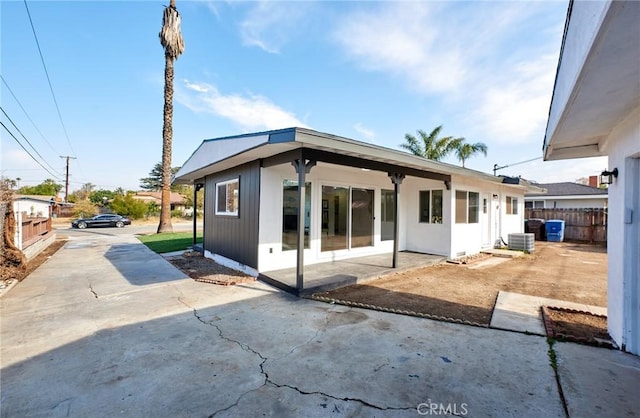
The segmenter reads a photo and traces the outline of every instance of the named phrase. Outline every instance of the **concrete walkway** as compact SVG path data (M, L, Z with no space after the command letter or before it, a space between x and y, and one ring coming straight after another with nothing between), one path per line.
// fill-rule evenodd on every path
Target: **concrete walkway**
M492 328L522 332L526 332L544 336L546 332L542 317L540 310L541 306L547 306L572 309L587 312L598 315L607 315L607 308L582 304L540 297L520 294L511 292L499 291L490 324Z
M565 417L567 409L570 416L631 416L640 410L636 391L640 383L640 358L619 352L567 343L553 345L566 403L561 398L545 337L440 322L424 319L345 307L297 298L259 282L248 285L223 287L194 282L129 235L111 236L86 233L74 239L0 300L1 416L142 417L231 417L254 416L297 417L353 416L360 417L413 417L446 413L477 417Z

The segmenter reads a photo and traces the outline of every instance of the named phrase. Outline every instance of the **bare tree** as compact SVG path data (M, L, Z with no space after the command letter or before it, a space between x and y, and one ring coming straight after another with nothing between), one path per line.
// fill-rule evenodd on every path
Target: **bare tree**
M27 261L23 253L14 243L14 238L17 226L13 210L13 191L8 188L5 184L0 184L0 281L15 279L21 280L26 268Z
M175 4L175 0L171 0L169 5L164 9L162 30L159 34L161 44L165 52L165 76L164 97L163 130L162 173L161 207L160 220L157 232L172 232L170 204L170 200L172 145L173 90L174 68L174 62L184 51L185 46L181 33L181 18Z

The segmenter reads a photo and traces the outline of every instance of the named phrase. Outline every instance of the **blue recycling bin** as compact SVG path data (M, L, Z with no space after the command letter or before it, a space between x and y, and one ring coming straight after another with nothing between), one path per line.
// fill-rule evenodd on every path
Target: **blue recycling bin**
M561 242L564 240L565 220L547 220L545 224L547 241L554 242Z

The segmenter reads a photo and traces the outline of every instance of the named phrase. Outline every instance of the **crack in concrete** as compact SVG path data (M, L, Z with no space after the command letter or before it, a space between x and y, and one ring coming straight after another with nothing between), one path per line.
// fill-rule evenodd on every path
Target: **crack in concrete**
M197 320L216 329L220 338L238 345L243 351L251 353L255 355L261 360L259 365L260 373L264 378L264 382L258 387L247 391L241 394L234 403L209 415L208 418L212 418L222 412L227 411L238 405L242 398L250 393L258 390L267 385L271 385L278 388L288 388L293 390L302 395L319 395L334 400L348 402L357 402L365 406L382 411L403 411L416 410L415 406L402 408L392 407L385 407L374 404L358 398L343 397L343 398L332 395L319 391L305 391L295 386L277 383L271 380L268 374L264 369L264 365L268 359L249 345L228 337L224 335L221 328L216 324L203 320L198 314L196 309L192 307L194 316ZM292 349L289 354L293 353L297 349L313 341L322 329L319 329L312 338L305 343L297 346ZM325 329L328 323L328 317L330 313L329 311L325 317L325 324L323 329Z
M322 327L318 328L314 335L305 342L296 346L293 347L286 356L293 354L293 352L300 348L309 344L314 340L316 339L318 335L322 332L325 332L327 328L329 320L329 316L332 312L328 310L324 318L324 323Z
M89 287L90 291L97 300L98 296L98 295L94 290L92 286L91 282L89 282Z

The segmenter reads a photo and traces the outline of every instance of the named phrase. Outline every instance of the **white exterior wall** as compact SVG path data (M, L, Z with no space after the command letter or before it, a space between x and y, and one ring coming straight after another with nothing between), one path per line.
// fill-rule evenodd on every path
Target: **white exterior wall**
M452 181L451 206L451 217L453 221L451 247L451 257L462 255L471 255L479 253L482 249L493 246L500 238L507 243L509 233L524 233L524 191L518 188L505 185L495 185L466 178L455 177ZM455 223L455 190L476 192L480 193L480 223L470 224ZM506 196L517 198L517 214L506 214ZM483 201L484 197L488 198L487 214L483 214ZM489 239L483 240L483 233L484 229Z
M460 254L470 255L479 253L483 248L492 247L496 239L503 238L506 243L509 233L524 232L524 192L519 188L484 182L465 177L453 178L451 190L446 189L444 182L407 176L400 187L399 204L399 237L398 246L400 251L411 251L438 255L453 258ZM393 252L393 240L381 241L381 189L393 190L393 185L385 172L367 171L348 167L319 163L306 176L306 181L311 183L310 248L304 252L304 264L312 264L360 256ZM322 185L365 188L374 190L374 246L347 250L320 252L321 213ZM282 251L282 212L283 190L282 186L284 179L297 180L297 174L290 164L261 169L260 218L258 261L258 270L262 272L295 267L296 263L296 250ZM475 224L455 224L455 189L480 193L480 222ZM443 190L443 224L419 223L419 194L420 190ZM506 195L518 198L518 214L506 215ZM488 211L494 208L494 216L489 219L482 216L482 196L488 196ZM483 242L482 228L491 229L491 237L487 242Z
M565 208L569 209L574 208L607 208L607 197L587 198L576 198L565 196L559 196L557 197L530 197L526 198L526 202L537 201L544 201L544 208L558 208L562 209Z
M640 109L636 109L633 113L618 125L607 140L607 152L609 156L608 170L619 169L619 175L609 189L608 262L608 323L609 333L619 346L625 345L629 351L640 355L640 323L636 320L640 313L640 304L638 292L640 271L638 265L640 258L640 201L629 191L638 188L640 170L636 168L634 173L633 166L638 166L640 157ZM630 223L625 223L625 210L632 219L626 218ZM636 317L634 325L629 321Z
M450 257L451 237L450 231L451 227L451 191L446 189L444 182L412 177L406 177L401 187L400 212L401 218L404 222L405 227L400 229L401 233L401 248L410 251L439 255ZM443 224L419 223L419 194L420 190L443 190Z
M13 207L15 213L26 213L26 217L30 217L33 213L33 216L48 218L49 216L49 211L50 203L36 200L25 199L20 199L18 200L14 200Z
M393 185L386 173L369 171L334 165L319 163L306 176L306 181L311 183L310 248L304 251L304 265L360 256L392 252L393 248L393 240L381 241L380 213L381 189L393 190ZM374 246L347 250L321 252L319 231L321 230L321 215L322 185L364 188L374 190ZM258 270L262 272L295 267L297 259L296 251L282 251L282 222L283 180L297 180L297 175L292 165L282 165L261 169L260 220L258 259ZM405 206L405 195L401 185L400 203L401 207ZM399 244L400 251L406 249L406 239L400 239ZM401 211L400 226L402 232L405 227L405 221Z

